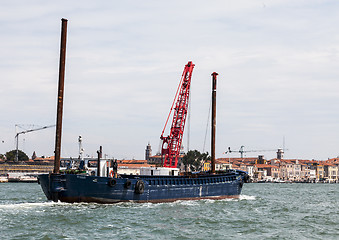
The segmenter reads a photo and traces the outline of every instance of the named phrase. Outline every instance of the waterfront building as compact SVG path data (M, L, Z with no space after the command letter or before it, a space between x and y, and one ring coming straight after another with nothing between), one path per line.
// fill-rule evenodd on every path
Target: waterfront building
M230 169L237 169L238 166L235 164L233 164L234 166L229 162L228 161L224 161L224 159L216 159L215 162L215 170L218 171L226 171Z
M204 172L209 171L211 170L211 162L209 161L205 161L203 164L203 165L202 171L206 171Z
M245 170L251 178L253 178L254 170L254 166L252 165L246 164L246 170Z
M234 169L246 171L253 181L268 180L268 181L281 180L299 182L318 182L320 181L339 182L339 158L329 159L325 161L290 159L280 159L276 158L266 161L262 155L257 158L218 158L217 164L219 164L217 169L227 169L226 163L231 164L230 167ZM204 171L208 171L210 168L210 163L206 162L203 167ZM258 164L258 162L265 163L263 164Z
M308 165L310 172L310 180L311 182L315 182L317 177L317 168L318 162L314 160L310 160L312 161L308 161L304 162Z
M323 164L319 164L317 165L316 176L316 180L319 181L323 181L325 179L325 175L324 166Z
M283 160L281 161L280 172L280 178L284 180L289 180L294 179L293 172L293 162L290 160Z
M316 169L310 169L309 172L310 170L309 175L309 181L311 182L315 182L316 178Z
M300 161L299 160L301 169L300 174L300 179L303 180L308 179L309 177L310 172L309 169L308 165L303 162L304 161Z
M278 179L279 179L279 167L275 166L276 165L264 164L255 164L253 170L253 177L258 180L265 180L272 181Z
M325 163L324 166L325 177L328 182L336 182L338 179L338 166L334 165L335 164Z
M250 177L253 177L253 171L254 167L253 164L244 163L240 163L238 171L239 170L246 171Z
M292 164L292 173L291 180L297 181L301 181L301 163L300 165L299 160L295 160L294 164Z
M280 171L279 167L277 166L271 165L271 176L273 180L275 180L279 179Z

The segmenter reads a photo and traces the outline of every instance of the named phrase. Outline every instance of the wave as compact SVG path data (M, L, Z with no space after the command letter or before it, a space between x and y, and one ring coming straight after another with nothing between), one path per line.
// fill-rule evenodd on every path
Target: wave
M239 199L242 200L256 200L256 197L254 196L244 195L240 195Z
M59 205L65 205L68 203L56 202L51 202L47 201L49 202L34 202L16 203L0 204L0 209L26 209L40 207L47 207Z
M153 208L158 207L163 205L172 206L178 205L189 206L194 206L198 205L202 203L213 203L216 201L225 201L248 200L256 200L256 196L244 195L240 195L239 199L228 199L228 198L220 200L211 199L195 200L178 200L173 202L153 204L154 203L143 203L139 204L131 203L117 203L113 205L122 208L128 207L139 208ZM91 203L72 203L74 204L61 202L45 201L47 202L35 202L13 203L4 203L0 204L0 210L11 209L27 209L44 207L65 206L81 207L83 206L98 207L102 206L101 204ZM104 205L107 207L108 205Z

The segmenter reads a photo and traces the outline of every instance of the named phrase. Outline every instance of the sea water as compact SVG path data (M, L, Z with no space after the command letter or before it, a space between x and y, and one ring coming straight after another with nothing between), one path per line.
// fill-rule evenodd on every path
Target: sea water
M78 203L79 204L55 203L47 200L38 184L34 183L0 183L0 239L339 239L339 184L297 184L255 183L245 184L240 199L181 201L154 204L150 203L123 203L107 205Z

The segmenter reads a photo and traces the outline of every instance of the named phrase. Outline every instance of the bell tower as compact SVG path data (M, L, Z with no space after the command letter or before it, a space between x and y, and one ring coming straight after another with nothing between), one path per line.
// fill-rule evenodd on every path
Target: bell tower
M147 160L147 162L150 158L151 155L152 157L152 149L150 143L148 143L147 147L146 145L145 154L145 160Z
M281 159L279 160L283 159L284 154L284 150L280 148L279 148L277 152L277 159Z

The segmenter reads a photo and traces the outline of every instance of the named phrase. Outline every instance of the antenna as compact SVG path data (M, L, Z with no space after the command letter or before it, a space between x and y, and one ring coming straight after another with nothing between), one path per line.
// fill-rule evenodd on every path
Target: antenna
M205 134L203 148L203 152L205 152L205 148L206 142L207 134L209 127L210 119L209 121L211 113L212 102L212 98L210 101L210 104L208 112L208 117L207 121Z
M187 135L186 135L187 137L187 153L190 149L190 145L189 147L190 139L190 127L191 121L190 123L191 115L191 98L192 97L188 96L188 103L189 101L188 107L189 105L188 109L187 124L187 131L186 129Z
M283 152L285 149L285 136L283 136Z
M79 149L79 159L81 160L85 159L83 157L84 150L82 146L82 137L80 136L78 137Z

